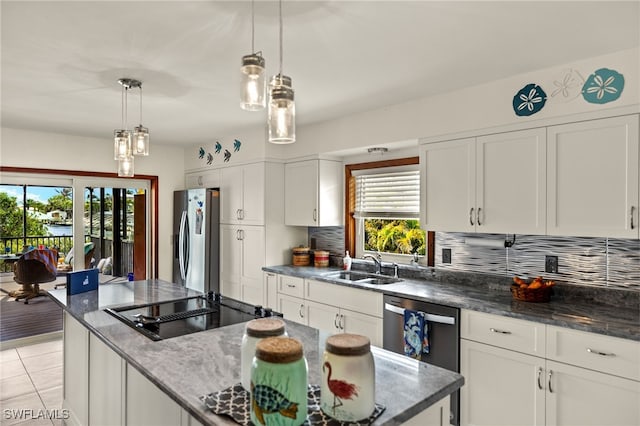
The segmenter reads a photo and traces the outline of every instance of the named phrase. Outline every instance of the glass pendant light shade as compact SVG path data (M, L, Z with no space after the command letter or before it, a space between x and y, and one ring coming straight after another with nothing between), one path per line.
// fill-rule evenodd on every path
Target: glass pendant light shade
M295 112L294 91L289 87L282 85L278 85L271 88L271 96L268 111L268 134L269 142L276 144L287 144L295 142Z
M134 177L134 158L131 154L130 156L122 158L118 160L118 177Z
M114 132L114 159L119 160L128 157L132 156L132 149L131 132L127 130L121 129L115 129Z
M243 56L242 60L241 75L241 94L240 107L245 110L250 111L255 111L263 109L266 103L265 98L266 87L265 64L265 60L258 52L254 54Z
M149 133L148 129L141 124L134 128L133 136L133 140L132 147L134 155L149 156Z

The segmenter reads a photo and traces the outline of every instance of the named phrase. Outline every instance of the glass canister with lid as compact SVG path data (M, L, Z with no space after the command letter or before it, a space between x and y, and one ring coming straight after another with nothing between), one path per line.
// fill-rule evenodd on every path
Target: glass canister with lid
M324 413L337 420L345 422L357 421L367 419L375 410L375 369L374 360L370 350L370 340L365 336L354 334L342 333L327 337L322 363L321 398L321 408Z
M303 424L307 417L307 377L308 369L306 360L303 353L303 345L299 340L287 337L270 337L261 340L257 343L251 371L250 400L250 417L253 424L258 425L274 424L282 426L298 426Z
M273 337L286 336L285 323L281 319L275 318L260 318L249 321L246 326L241 345L241 384L245 390L250 391L251 369L257 343L261 340L268 337Z

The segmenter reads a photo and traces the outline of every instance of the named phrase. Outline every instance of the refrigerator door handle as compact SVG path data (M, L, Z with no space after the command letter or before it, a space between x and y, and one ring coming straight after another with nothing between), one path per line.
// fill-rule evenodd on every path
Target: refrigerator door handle
M455 317L453 317L424 313L425 319L428 321L436 323L448 324L455 325ZM384 306L385 310L401 315L404 315L405 309L400 307L395 306L385 302Z
M185 244L187 221L187 212L183 210L180 221L179 238L179 258L180 274L183 281L186 279L186 273L185 250Z

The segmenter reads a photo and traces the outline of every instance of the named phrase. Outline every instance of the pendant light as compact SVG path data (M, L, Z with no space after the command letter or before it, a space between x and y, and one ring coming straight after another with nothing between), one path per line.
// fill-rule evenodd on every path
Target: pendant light
M268 141L275 144L289 144L295 142L295 110L294 93L291 82L291 78L283 75L282 71L283 53L283 35L282 12L282 0L279 0L280 53L279 74L272 78L270 88L270 98L268 108Z
M254 45L254 22L255 18L254 9L254 0L251 0L251 54L242 57L241 76L241 88L240 107L245 110L250 111L262 110L265 106L265 92L266 88L265 65L265 59L261 56L262 52L255 52Z
M131 132L126 129L126 107L126 99L128 87L123 83L124 79L121 79L117 81L122 85L121 100L121 105L122 125L120 129L114 130L114 159L119 160L132 156L132 149Z
M132 149L134 155L149 156L149 130L142 125L142 83L138 81L139 85L138 85L140 92L140 115L139 113L140 122L139 126L134 128Z

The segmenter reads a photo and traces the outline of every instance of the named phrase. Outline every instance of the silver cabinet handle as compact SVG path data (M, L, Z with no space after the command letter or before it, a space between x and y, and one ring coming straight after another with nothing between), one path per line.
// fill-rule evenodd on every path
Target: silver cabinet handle
M240 219L243 220L245 219L245 213L243 209L240 209Z
M304 318L304 305L302 304L300 305L299 314L301 318Z
M543 370L541 367L539 367L537 377L537 384L539 389L541 390L543 389L541 383L541 377Z
M240 230L238 230L240 229L236 230L236 239L238 240L242 239L240 237Z
M510 331L506 331L493 328L490 328L490 331L495 333L506 334L511 334L511 332Z
M483 210L479 207L478 206L477 213L477 219L476 221L478 226L480 226L482 225L481 220L481 210Z
M473 219L473 215L474 209L473 207L470 209L469 216L470 225L474 226L475 225Z
M634 223L634 213L635 207L633 206L631 206L630 211L630 226L632 230L635 228Z
M340 314L339 327L342 330L344 330L344 315L342 314Z
M313 209L313 221L316 222L317 220L317 209Z
M339 329L340 327L338 323L339 314L337 312L335 315L334 321L334 325L336 329Z
M240 209L237 209L236 212L236 219L240 220Z
M616 355L613 353L609 353L603 352L589 348L587 348L586 351L593 354L604 356L608 356L612 357Z
M551 387L552 370L550 370L548 374L548 385L549 393L553 393L552 386Z
M295 288L297 286L293 284L287 284L287 287L291 288Z

